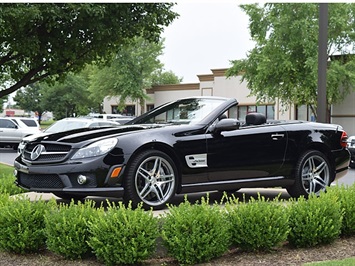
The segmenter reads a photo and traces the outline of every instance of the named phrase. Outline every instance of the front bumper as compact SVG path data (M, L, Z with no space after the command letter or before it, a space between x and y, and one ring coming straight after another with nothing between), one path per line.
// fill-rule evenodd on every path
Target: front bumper
M27 165L21 161L20 156L14 162L16 181L15 181L18 186L29 191L53 193L62 193L74 195L87 196L116 197L121 198L124 194L124 189L122 183L123 165L108 165L103 162L104 159L100 157L88 159L78 162L66 162L59 164L55 164ZM112 177L112 172L118 168L122 169L119 175ZM80 178L85 177L85 182L81 182Z

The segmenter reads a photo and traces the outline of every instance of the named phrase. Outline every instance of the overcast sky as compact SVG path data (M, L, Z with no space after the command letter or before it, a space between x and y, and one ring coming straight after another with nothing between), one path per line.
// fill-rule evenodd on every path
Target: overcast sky
M230 60L246 58L246 53L253 48L253 43L250 39L248 28L248 16L238 7L239 1L196 1L188 2L184 1L180 2L178 0L178 4L172 9L181 16L174 20L172 24L165 29L163 36L165 39L165 44L164 55L160 58L165 67L166 71L172 71L179 77L183 77L183 83L192 83L199 82L197 75L204 74L211 74L210 69L227 68L231 66Z

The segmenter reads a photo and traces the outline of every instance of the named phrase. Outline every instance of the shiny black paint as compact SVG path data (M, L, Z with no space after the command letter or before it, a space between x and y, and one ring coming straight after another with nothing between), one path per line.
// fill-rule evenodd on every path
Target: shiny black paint
M232 99L214 110L198 124L192 125L163 125L156 124L136 125L144 116L136 118L120 128L107 128L58 133L41 137L29 145L58 143L70 145L72 149L64 159L58 162L47 161L43 162L24 160L20 155L15 161L15 168L20 172L17 179L18 185L30 190L44 192L64 192L81 195L115 196L122 197L124 192L125 173L132 159L143 150L150 149L161 150L172 158L175 163L179 173L177 193L211 190L230 190L242 187L285 186L291 185L294 181L292 176L296 162L301 154L310 149L319 150L326 154L332 163L333 179L337 171L346 171L346 166L349 162L349 151L340 146L341 129L332 125L294 121L293 122L240 127L239 129L222 131L216 130L216 119L230 107L238 103ZM71 156L79 149L101 139L116 137L119 142L114 149L104 156L78 160L70 160ZM20 173L35 175L41 178L49 174L58 175L66 186L64 189L54 188L32 188L21 183ZM192 154L206 154L208 167L192 168L187 165L185 157ZM95 181L83 186L76 184L76 177L80 174L86 174ZM113 179L109 177L113 169L118 166L124 167L119 177Z

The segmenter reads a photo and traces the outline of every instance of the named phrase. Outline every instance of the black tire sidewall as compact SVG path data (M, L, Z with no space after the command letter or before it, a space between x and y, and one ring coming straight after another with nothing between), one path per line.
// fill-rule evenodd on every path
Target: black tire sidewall
M332 168L327 157L321 152L316 150L311 150L304 152L300 157L295 167L294 177L295 181L293 185L287 188L287 190L291 197L298 197L303 196L308 197L309 195L305 189L302 183L302 173L304 166L305 162L311 157L314 156L318 156L324 159L328 167L329 171L329 181L330 183L333 178L332 173ZM329 186L330 184L331 183L326 184Z
M130 202L133 208L137 207L141 203L143 204L143 208L147 210L151 208L158 210L166 207L166 204L170 202L170 201L175 195L177 188L177 175L178 171L174 162L167 154L158 150L147 150L140 153L134 157L132 161L129 165L125 178L124 185L125 192L124 193L124 201L127 206ZM135 176L138 169L142 162L148 158L153 156L158 156L164 158L171 166L173 170L175 179L174 178L173 191L170 197L163 203L159 205L151 206L141 200L141 199L137 193L135 185Z

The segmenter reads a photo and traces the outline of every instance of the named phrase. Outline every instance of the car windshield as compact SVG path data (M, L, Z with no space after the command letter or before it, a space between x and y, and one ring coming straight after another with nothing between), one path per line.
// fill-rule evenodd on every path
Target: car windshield
M141 117L141 118L134 121L134 124L152 124L150 123L164 124L168 123L175 124L197 124L207 116L211 112L218 106L225 101L224 99L202 98L195 98L193 99L186 99L166 105L157 108L149 112Z
M86 127L87 122L82 121L78 121L60 120L62 121L58 121L51 126L46 129L45 132L48 133L54 133L66 131L81 128Z

